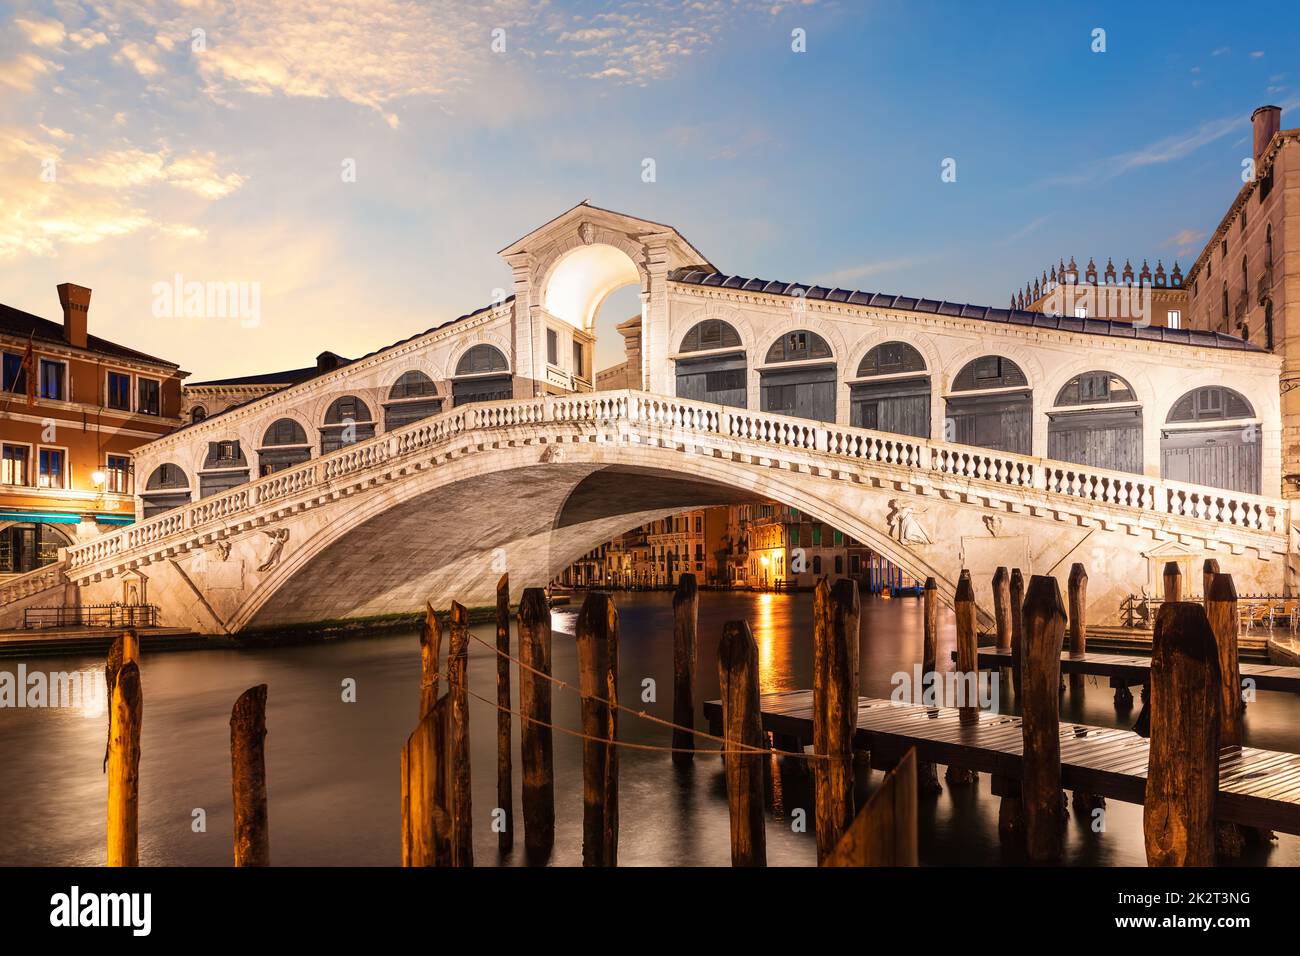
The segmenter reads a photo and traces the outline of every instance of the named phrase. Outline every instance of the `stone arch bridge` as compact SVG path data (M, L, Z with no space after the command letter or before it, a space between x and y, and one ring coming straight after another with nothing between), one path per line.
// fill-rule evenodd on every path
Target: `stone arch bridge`
M1148 586L1166 560L1184 560L1189 577L1202 554L1213 554L1246 590L1280 589L1285 577L1288 529L1284 504L1255 496L1212 493L1173 483L1070 466L1055 462L622 390L604 393L482 403L455 409L67 549L59 572L87 604L121 600L129 587L161 607L166 623L216 633L415 610L426 600L489 604L500 572L509 568L513 590L543 585L578 556L630 526L685 508L767 498L790 504L858 538L917 576L933 575L950 601L962 566L971 568L982 589L981 611L988 613L987 577L998 563L1064 576L1073 560L1089 564L1092 620L1113 620L1121 595Z

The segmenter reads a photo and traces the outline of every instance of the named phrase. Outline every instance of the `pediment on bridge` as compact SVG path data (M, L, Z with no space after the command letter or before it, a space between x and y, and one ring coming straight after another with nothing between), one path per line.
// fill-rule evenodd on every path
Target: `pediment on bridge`
M513 242L497 254L508 260L521 254L530 253L540 258L558 247L570 247L608 242L611 236L618 236L626 243L641 245L644 237L662 237L668 256L668 270L692 266L710 271L717 271L703 254L672 226L593 206L585 200Z

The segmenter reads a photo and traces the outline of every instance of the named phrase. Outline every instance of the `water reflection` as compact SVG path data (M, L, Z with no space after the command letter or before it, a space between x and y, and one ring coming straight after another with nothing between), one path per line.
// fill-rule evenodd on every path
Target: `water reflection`
M294 647L145 654L140 858L147 864L230 864L229 711L240 692L257 683L269 684L267 743L272 859L277 865L393 865L400 861L398 752L415 722L418 699L419 644L412 633ZM104 723L68 710L0 710L0 816L5 822L0 864L103 864ZM689 768L675 768L665 754L625 750L620 755L620 863L627 865L729 865L730 858L725 783L719 758L700 755ZM698 702L718 696L717 647L726 620L747 619L758 643L764 692L812 686L811 595L701 593ZM616 594L620 615L620 699L671 719L672 655L671 594ZM973 787L950 789L920 802L920 851L923 864L1006 863L997 835L998 804L983 775ZM863 601L860 649L862 693L888 698L893 674L911 670L921 650L920 600ZM801 760L783 757L769 765L768 856L773 865L815 865L815 837L791 830L795 809L812 816L811 778ZM1086 819L1071 815L1065 850L1067 864L1143 865L1140 806L1110 802L1104 834L1093 833ZM495 711L471 700L476 860L481 865L523 865L522 839L512 854L500 858L489 818L495 803ZM581 748L577 739L555 735L557 830L553 864L581 864ZM1246 714L1247 743L1272 749L1296 749L1300 697L1264 692ZM1065 717L1100 726L1130 726L1136 713L1117 713L1106 682L1088 681L1080 694L1062 697ZM564 681L577 682L573 605L554 612L554 673ZM494 698L495 659L490 648L470 642L469 679L474 692ZM1271 850L1259 851L1247 862L1300 865L1300 841L1284 835ZM664 746L665 728L620 715L621 738ZM572 692L556 690L553 719L564 727L579 727L579 706ZM69 670L103 666L97 659L28 661L28 669ZM946 666L955 636L951 614L942 614L938 659ZM342 702L341 681L356 679L357 703ZM207 831L195 834L191 825L196 807L207 811ZM642 680L655 679L658 700L642 703ZM519 755L515 749L515 819L519 821ZM859 789L862 797L881 779L878 771ZM494 632L489 624L473 630L490 643Z

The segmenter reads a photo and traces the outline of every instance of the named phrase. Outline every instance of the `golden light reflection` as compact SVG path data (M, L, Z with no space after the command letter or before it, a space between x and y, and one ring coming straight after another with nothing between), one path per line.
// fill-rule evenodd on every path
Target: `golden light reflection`
M777 647L777 637L773 614L774 594L764 592L758 596L755 636L759 652L759 673L760 693L770 693L780 688L775 666L775 658ZM763 562L768 562L765 556Z

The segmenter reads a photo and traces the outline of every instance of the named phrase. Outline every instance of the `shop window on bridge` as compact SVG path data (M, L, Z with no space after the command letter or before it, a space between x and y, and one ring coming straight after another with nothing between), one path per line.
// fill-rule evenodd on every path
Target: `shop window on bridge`
M208 442L208 451L202 469L199 474L199 495L200 499L222 493L249 480L249 464L238 440L228 439Z
M258 475L265 476L280 471L309 460L311 456L311 447L305 430L299 422L289 418L282 418L272 423L264 434L261 446L258 450Z
M428 375L418 370L409 370L401 375L390 389L387 401L384 406L384 431L390 431L440 413L444 401L438 396L436 385Z
M707 353L676 360L676 397L742 408L747 407L747 365L739 334L732 325L721 320L705 320L692 327L683 339L679 353Z
M971 361L958 372L946 402L945 438L950 441L1018 454L1031 455L1032 417L1032 395L1026 375L1014 362L999 356L984 356Z
M327 410L321 429L321 454L326 454L369 439L375 435L375 423L369 408L359 397L346 395L333 401Z
M923 438L930 437L930 413L931 391L925 361L917 349L903 342L887 342L871 349L860 364L850 392L851 412L850 423L855 426Z
M761 410L819 421L833 422L835 418L836 369L830 347L822 337L811 331L799 330L785 334L772 344L765 355L765 367L760 370ZM798 363L789 368L778 367L787 363Z
M1193 390L1180 398L1172 407L1161 433L1162 476L1166 479L1222 489L1258 494L1261 486L1261 432L1253 407L1243 396L1229 388L1208 386Z
M453 408L470 403L506 400L513 398L513 385L506 356L492 345L481 344L471 347L458 361L452 387Z
M144 490L141 494L144 518L148 518L191 502L190 482L183 469L172 463L163 463L153 470L146 481Z
M1058 393L1053 410L1048 415L1048 458L1109 470L1139 474L1143 472L1143 450L1142 410L1130 385L1120 377L1104 371L1093 371L1074 377Z
M71 539L46 522L12 524L0 529L0 574L17 574L26 573L56 562L58 549L70 545Z

